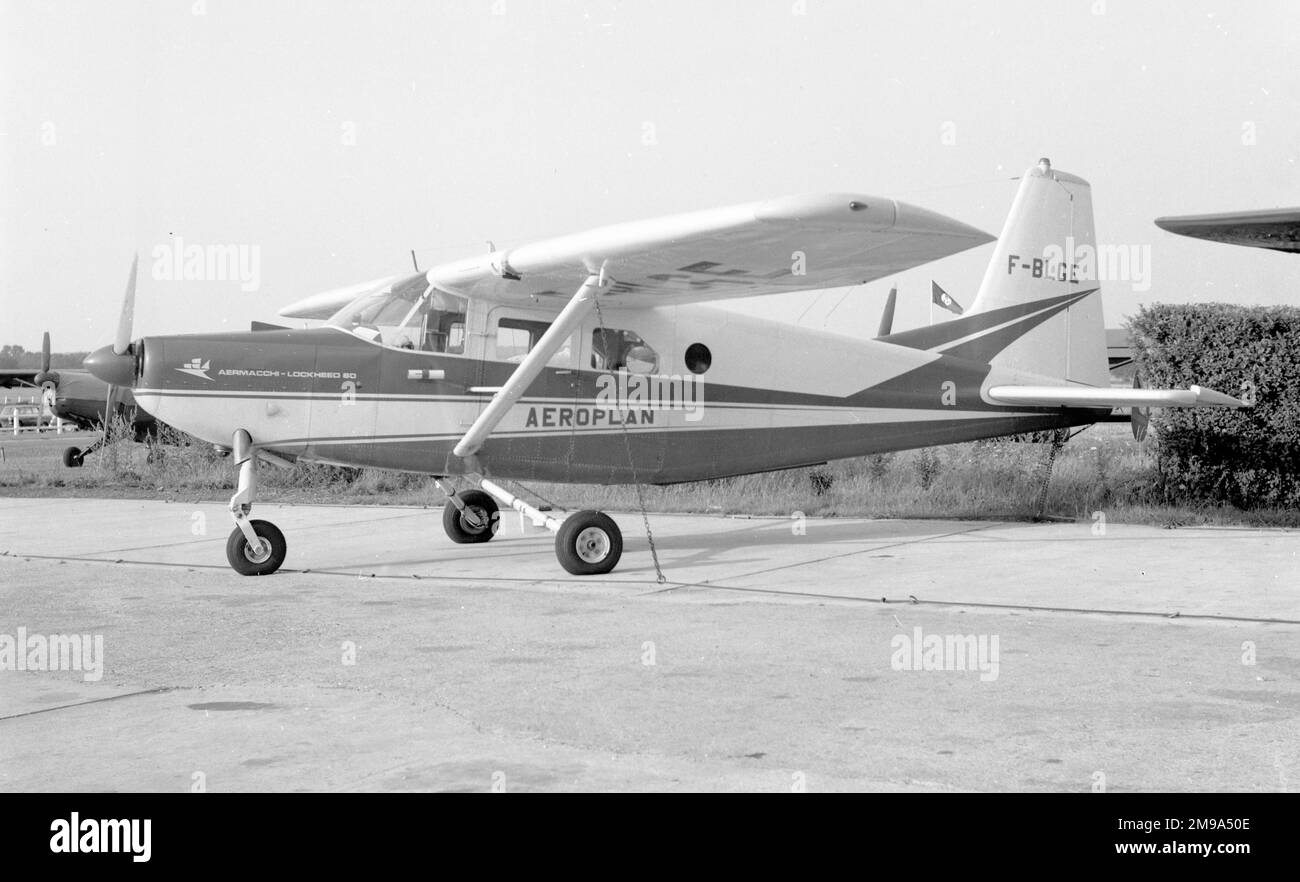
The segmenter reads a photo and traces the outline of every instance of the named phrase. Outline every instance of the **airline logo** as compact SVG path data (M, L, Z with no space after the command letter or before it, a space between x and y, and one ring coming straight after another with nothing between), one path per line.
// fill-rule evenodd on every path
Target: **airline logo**
M202 360L198 358L194 358L177 369L180 372L210 381L215 382L207 373L210 368L210 360Z

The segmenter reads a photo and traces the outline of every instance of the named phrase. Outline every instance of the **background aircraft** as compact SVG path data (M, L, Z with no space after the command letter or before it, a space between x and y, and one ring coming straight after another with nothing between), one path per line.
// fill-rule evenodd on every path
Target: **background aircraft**
M1158 217L1154 222L1158 227L1176 234L1228 244L1262 248L1300 254L1300 208L1279 209L1182 216Z
M158 427L154 417L137 406L131 388L113 388L84 369L69 368L51 369L51 340L48 331L43 337L41 365L38 369L18 368L0 369L0 376L7 385L25 385L39 389L53 414L80 431L99 431L100 437L87 447L69 446L63 452L64 466L80 468L86 456L97 451L111 441L115 423L120 423L126 427L127 436L136 442L144 442L157 437ZM105 421L105 412L111 417Z
M975 299L963 316L935 325L862 340L710 308L708 301L860 284L992 241L992 237L961 222L891 199L850 193L797 196L607 227L444 264L363 293L314 329L131 338L136 276L133 267L115 341L86 358L86 367L112 386L133 387L141 407L192 435L232 449L240 472L226 557L234 569L249 576L273 573L286 559L285 537L271 522L250 519L260 460L281 465L295 458L433 474L448 494L443 528L456 543L489 542L501 503L555 532L556 556L568 573L609 573L622 555L622 532L607 514L584 510L559 518L504 490L497 480L669 484L788 468L874 453L1091 424L1111 417L1112 407L1243 406L1237 399L1197 386L1184 390L1112 389L1108 384L1107 342L1098 285L1052 255L1071 237L1077 249L1095 248L1090 186L1044 160L1026 172ZM321 318L339 306L322 294L280 312L290 318ZM454 491L455 479L469 480L474 489Z

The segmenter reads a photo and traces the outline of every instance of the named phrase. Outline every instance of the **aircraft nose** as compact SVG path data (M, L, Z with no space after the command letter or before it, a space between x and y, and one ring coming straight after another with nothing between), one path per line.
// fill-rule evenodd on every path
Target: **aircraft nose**
M114 352L114 347L110 345L96 350L85 358L83 365L90 373L100 380L110 385L128 387L134 384L136 372L136 359L134 354L129 351L120 355Z

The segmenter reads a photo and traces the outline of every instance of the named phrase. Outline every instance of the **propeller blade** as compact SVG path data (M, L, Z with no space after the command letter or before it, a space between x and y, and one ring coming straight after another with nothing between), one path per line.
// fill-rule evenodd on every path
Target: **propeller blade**
M51 336L47 330L43 336L41 370L34 376L34 382L48 392L53 387L57 387L59 380L59 374L50 370L51 360Z
M118 355L123 355L129 350L132 335L138 263L138 253L133 259L116 335L113 347L113 352Z

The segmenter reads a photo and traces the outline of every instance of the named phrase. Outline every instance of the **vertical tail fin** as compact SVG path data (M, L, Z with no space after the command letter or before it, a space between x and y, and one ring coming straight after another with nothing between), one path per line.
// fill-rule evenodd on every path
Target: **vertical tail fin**
M1096 248L1090 185L1076 176L1053 169L1046 158L1026 172L969 315L998 312L1008 320L1004 330L989 332L988 362L1015 370L1097 386L1108 385L1107 347L1101 297L1094 271Z

